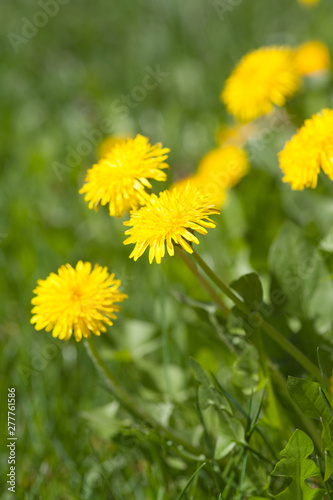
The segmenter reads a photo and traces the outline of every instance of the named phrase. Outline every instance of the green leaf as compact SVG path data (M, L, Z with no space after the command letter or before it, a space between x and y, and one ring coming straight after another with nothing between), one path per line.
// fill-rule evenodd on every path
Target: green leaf
M315 320L319 324L328 322L331 318L331 305L333 301L333 291L332 282L327 279L329 272L323 261L323 257L319 249L314 246L304 235L301 229L293 223L287 222L282 228L272 245L270 250L269 261L271 270L275 277L281 290L285 295L288 300L285 307L295 315L305 318Z
M214 406L217 410L229 412L231 415L232 411L227 399L219 392L215 388L209 376L205 370L201 366L198 362L191 358L191 362L194 373L196 379L200 384L198 392L198 402L201 409L204 410L210 406Z
M289 377L287 382L288 390L293 400L306 415L312 418L320 419L322 417L326 422L331 423L332 417L321 395L319 390L321 387L319 383L293 377Z
M86 420L90 427L96 432L104 439L110 439L118 433L122 425L122 423L116 416L119 408L119 404L116 400L106 405L92 409L92 410L80 412L80 416Z
M239 443L245 443L245 432L243 427L239 420L231 416L226 413L221 413L220 416L219 432L215 447L214 458L218 460L224 457Z
M331 430L330 425L323 419L321 419L323 428L322 435L322 450L324 451L325 459L325 470L324 481L326 482L330 477L333 472L333 444Z
M212 385L211 380L208 374L207 373L201 366L197 361L192 358L190 358L191 363L195 378L200 384L203 384L208 386Z
M244 300L247 305L253 310L257 310L262 303L263 299L263 291L261 283L259 277L257 273L250 273L243 276L237 280L229 284Z
M322 500L324 495L324 490L320 489L313 489L305 483L305 480L314 477L320 477L320 470L312 460L308 458L314 449L312 440L302 430L296 430L291 437L285 448L279 453L283 458L276 465L271 475L292 478L292 481L287 488L274 497L281 500Z
M228 401L224 398L217 392L215 388L201 385L198 392L198 402L201 409L204 410L208 408L209 406L213 406L222 411L227 411L231 414L231 409Z

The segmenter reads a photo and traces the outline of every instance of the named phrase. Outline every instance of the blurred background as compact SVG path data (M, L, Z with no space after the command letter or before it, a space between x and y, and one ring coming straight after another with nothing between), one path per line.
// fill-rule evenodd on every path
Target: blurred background
M155 415L168 415L173 407L173 425L177 426L177 408L193 404L189 355L213 369L228 362L209 334L210 324L192 308L183 306L181 297L188 295L201 302L208 298L178 259L166 259L162 266L150 265L146 254L136 263L128 259L130 249L123 246L123 220L111 219L106 208L93 213L78 193L88 168L97 160L96 146L103 137L114 134L136 135L140 133L170 148L168 183L194 171L201 157L216 145L215 135L219 125L232 123L218 97L225 80L242 55L263 45L287 44L295 46L315 37L333 48L332 1L324 0L314 8L305 8L294 0L244 0L239 2L191 0L85 1L73 0L3 1L1 9L1 120L0 245L1 279L0 372L1 407L6 407L7 387L15 387L17 396L17 498L32 499L122 498L155 499L152 484L167 485L171 493L190 475L180 462L170 460L162 475L151 466L153 454L149 459L119 436L119 428L130 425L97 376L82 344L57 342L44 332L36 332L30 324L30 300L37 281L66 263L75 264L79 259L107 266L122 280L122 290L129 295L115 324L99 342L104 355L117 375L126 381L128 389L156 403ZM294 128L286 126L282 134L257 150L250 174L234 189L214 231L202 240L199 250L228 281L251 269L266 275L268 249L287 217L301 223L297 196L291 204L289 190L282 184L276 155ZM311 85L301 107L296 98L293 105L303 117L332 105L332 90ZM5 447L6 411L1 412L0 486L3 499L13 497L6 494L7 451ZM113 496L98 471L102 463L118 496ZM308 224L316 216L303 198L302 216ZM238 368L238 385L251 384L251 375ZM190 410L186 427L194 425ZM327 205L332 215L332 204L327 196ZM118 460L109 465L115 454Z

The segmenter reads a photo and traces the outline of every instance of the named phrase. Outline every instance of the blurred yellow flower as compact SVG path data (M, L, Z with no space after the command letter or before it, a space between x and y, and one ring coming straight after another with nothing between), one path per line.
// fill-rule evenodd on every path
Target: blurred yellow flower
M161 143L151 146L148 139L138 134L136 138L115 143L106 156L100 159L98 163L88 170L84 186L79 190L81 194L85 193L85 200L89 202L89 208L98 210L99 205L109 204L109 211L111 216L121 217L128 203L132 209L136 209L140 204L144 204L149 197L144 188L152 188L148 179L154 179L160 181L166 181L166 173L162 171L169 166L163 161L167 159L168 148L162 148Z
M212 203L214 203L215 207L220 209L223 205L226 198L227 190L236 185L249 170L249 164L247 154L243 149L233 145L230 145L215 149L206 154L199 163L198 168L195 174L177 181L172 185L171 190L185 187L188 183L192 187L200 190L210 197Z
M149 245L149 262L152 263L155 257L157 263L160 263L165 254L165 243L170 256L174 256L174 244L179 245L189 253L193 252L190 243L200 243L193 233L195 231L201 234L207 234L206 228L213 228L217 224L208 216L219 213L210 197L195 186L189 183L169 191L160 192L159 198L153 193L146 205L138 210L131 213L131 219L123 224L132 227L124 233L129 236L123 244L136 244L130 256L136 261Z
M253 123L249 123L243 124L237 123L232 126L228 126L223 124L219 127L216 133L216 140L219 146L232 145L240 147L243 147L253 134L257 133L257 126Z
M245 55L227 80L224 88L221 94L221 99L225 103L227 110L239 120L245 122L250 121L264 114L268 113L272 110L274 105L279 106L284 106L287 98L292 96L298 89L300 85L300 78L296 70L293 55L293 51L287 47L264 47Z
M195 174L185 177L181 178L174 182L171 187L170 190L178 189L182 189L187 187L187 185L191 185L189 186L194 187L197 189L201 187L200 182L200 178Z
M330 67L331 64L330 55L328 48L325 44L319 41L315 40L314 41L310 41L301 45L295 49L294 58L295 56L295 63L298 71L301 76L306 76L315 73L327 71Z
M333 110L329 109L325 109L319 113L306 120L304 124L291 139L286 144L284 148L279 154L280 167L284 173L283 182L289 182L293 190L302 190L306 187L316 188L317 182L317 178L321 168L328 177L333 181Z
M220 208L224 202L225 196L225 190L231 188L239 182L249 170L249 164L247 154L244 150L234 145L230 145L212 150L203 157L198 166L197 173L199 180L198 184L202 186L202 188L214 201L216 206Z
M299 3L303 5L310 6L312 6L318 4L320 0L298 0Z
M121 302L128 296L119 292L120 280L116 280L114 274L109 274L107 269L96 264L93 270L91 263L79 261L74 269L70 264L61 266L58 270L58 274L52 273L44 280L38 280L38 285L34 291L36 295L31 301L33 305L31 323L35 325L36 330L44 329L48 332L52 330L52 335L62 340L69 340L74 332L76 341L80 341L82 337L88 338L93 333L98 336L107 330L103 323L113 325L111 319L116 319L115 313L121 309L115 302Z
M125 143L127 138L123 136L117 135L112 135L114 136L109 136L103 139L101 143L98 146L97 150L98 158L101 158L107 155L112 148L117 144L121 144Z

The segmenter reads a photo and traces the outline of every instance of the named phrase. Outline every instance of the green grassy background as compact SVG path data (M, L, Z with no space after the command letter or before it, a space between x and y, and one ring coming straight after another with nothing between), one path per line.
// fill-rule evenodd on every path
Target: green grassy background
M64 165L69 148L76 150L88 131L100 128L101 120L110 120L112 133L142 134L171 148L169 181L194 170L201 156L215 145L214 135L219 124L230 121L218 97L224 81L241 55L262 45L287 43L295 45L315 36L333 47L332 22L333 8L330 0L311 10L300 7L295 0L244 0L221 20L213 2L200 0L81 1L71 0L32 37L14 49L7 34L22 35L23 17L31 21L40 7L35 1L3 2L0 22L2 38L1 77L1 179L0 210L1 314L0 337L1 360L0 381L1 409L6 407L7 387L17 388L17 498L28 499L132 498L137 500L175 498L196 466L160 454L159 443L131 443L119 434L119 428L130 426L129 417L110 404L111 397L100 382L82 344L53 341L49 334L35 332L30 323L30 302L36 282L67 262L73 265L80 259L106 265L123 280L123 289L129 296L114 327L99 342L107 360L132 393L156 402L155 411L167 414L166 403L174 405L173 425L186 430L197 424L192 412L194 383L188 360L190 355L223 375L223 364L231 363L210 334L211 326L204 315L178 301L175 292L200 300L208 299L178 259L168 259L160 266L148 264L146 254L136 264L128 259L129 248L123 246L123 220L110 219L106 210L90 211L79 193L86 171L96 159L95 150L80 156L78 163L58 177L54 161ZM267 255L270 246L286 218L310 228L316 216L306 205L308 198L292 197L281 183L275 155L285 140L284 134L257 153L252 172L233 192L216 229L201 241L200 253L210 259L228 281L253 268L264 274L268 272ZM168 74L157 87L126 111L119 112L117 100L143 83L148 66ZM304 115L332 104L332 91L311 89L301 108ZM6 413L1 413L0 487L3 498L13 498L6 492ZM249 374L236 369L239 397ZM99 460L109 472L107 481L99 478ZM308 220L296 220L302 203ZM330 220L322 228L317 225L312 237L327 230ZM92 410L107 404L98 414Z

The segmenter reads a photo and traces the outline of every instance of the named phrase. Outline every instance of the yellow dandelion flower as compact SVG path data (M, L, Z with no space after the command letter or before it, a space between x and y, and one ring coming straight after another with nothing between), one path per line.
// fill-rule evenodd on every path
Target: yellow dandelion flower
M319 73L327 71L330 67L331 64L330 55L328 48L325 44L319 41L315 40L314 41L310 41L301 45L296 49L294 54L296 67L300 75L307 76L315 73Z
M225 103L227 110L239 120L245 122L250 121L262 115L271 112L274 105L279 106L284 106L287 98L292 96L298 89L300 85L300 78L296 70L293 57L293 51L286 47L266 47L254 51L244 56L227 80L224 88L221 94L221 99Z
M206 193L210 195L217 207L221 207L225 199L225 191L238 183L241 179L249 170L249 164L247 154L244 150L234 145L230 145L215 149L205 155L199 164L197 171L198 183Z
M35 325L36 330L44 329L48 332L52 331L52 335L62 340L69 340L73 333L77 342L83 337L88 338L92 333L99 336L101 332L105 332L106 328L103 323L113 325L111 319L116 319L115 312L120 311L120 307L114 303L123 301L128 296L119 292L120 280L115 279L115 274L109 274L107 269L95 264L93 271L90 262L84 263L80 260L74 268L68 264L59 267L57 274L52 273L44 280L38 280L38 285L34 291L36 295L31 301L33 305L31 323Z
M166 173L162 170L169 166L163 161L167 158L168 148L162 148L161 143L151 146L148 139L140 135L133 139L128 139L124 142L116 142L113 148L96 164L88 170L84 186L79 190L81 194L85 193L85 200L89 202L89 209L98 209L99 204L104 205L109 204L109 211L111 216L121 217L127 203L133 209L144 203L148 196L144 188L152 188L148 179L154 179L160 181L166 181Z
M216 139L217 143L221 146L232 145L240 147L243 147L246 143L257 131L257 126L253 123L242 124L238 123L232 126L228 126L224 124L219 127L216 133Z
M318 4L320 0L298 0L298 2L302 5L309 6L313 6Z
M103 139L101 143L98 146L97 150L98 158L102 158L108 154L111 149L117 144L123 144L125 143L127 138L123 136L117 135L112 135L114 136L109 136Z
M99 145L97 149L98 157L100 159L106 156L115 145L121 145L125 144L128 137L127 138L123 136L117 135L113 135L115 136L109 136L104 139ZM131 206L129 200L124 200L123 203L123 213L127 213L131 210Z
M187 187L187 185L189 185L197 189L201 188L201 179L195 174L182 178L181 178L174 182L171 187L170 190L179 189L183 189Z
M136 261L149 245L149 262L152 263L155 257L157 263L160 263L165 254L165 243L170 256L174 256L174 244L179 245L188 252L192 253L191 243L200 243L193 233L195 231L201 234L207 234L206 228L213 228L217 224L208 216L219 213L209 197L200 190L188 183L182 187L168 191L161 192L159 196L152 194L146 205L138 210L131 213L131 219L123 224L132 227L124 233L130 236L124 241L125 245L133 243L135 247L130 256Z
M284 174L283 182L288 182L294 190L302 190L306 187L315 188L317 184L317 178L321 168L328 177L333 181L333 110L325 109L319 113L306 120L304 124L291 139L286 144L284 148L279 154L280 167Z

